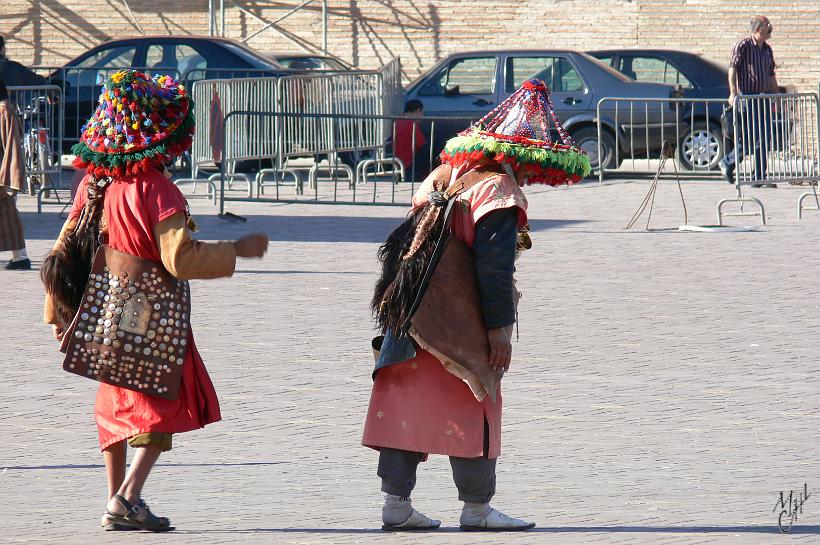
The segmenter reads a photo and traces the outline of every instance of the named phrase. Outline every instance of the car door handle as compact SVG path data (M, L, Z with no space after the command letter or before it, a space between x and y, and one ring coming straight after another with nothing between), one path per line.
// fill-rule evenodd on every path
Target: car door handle
M486 106L491 105L494 103L483 99L479 99L475 101L474 100L473 105L480 106Z
M572 97L567 97L561 101L565 104L570 105L574 105L581 102L583 100Z

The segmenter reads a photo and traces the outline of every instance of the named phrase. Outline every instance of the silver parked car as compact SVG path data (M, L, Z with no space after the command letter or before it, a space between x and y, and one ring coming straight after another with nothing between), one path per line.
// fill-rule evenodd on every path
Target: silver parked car
M531 78L543 79L550 88L556 112L562 124L579 146L589 154L593 168L615 168L627 153L656 153L661 149L662 135L674 135L674 113L668 102L641 103L627 116L622 104L615 123L615 102L605 102L601 113L603 128L601 139L602 151L598 157L597 103L602 97L668 99L678 96L678 90L672 85L634 81L589 55L571 50L489 50L457 53L443 59L407 87L404 101L417 100L422 102L425 116L452 116L452 120L436 122L433 145L439 150L447 139L477 120L510 95L525 81ZM616 142L620 149L616 154Z

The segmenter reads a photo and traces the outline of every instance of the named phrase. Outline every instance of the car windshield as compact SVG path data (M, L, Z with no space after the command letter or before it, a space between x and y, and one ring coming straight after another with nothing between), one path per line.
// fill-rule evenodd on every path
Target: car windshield
M335 59L327 57L306 57L302 56L292 57L280 57L278 56L274 58L278 63L289 69L300 70L320 70L341 71L350 70L345 65Z
M230 51L250 64L255 68L264 69L270 69L272 65L276 67L277 63L256 54L249 50L229 42L222 42L223 46Z

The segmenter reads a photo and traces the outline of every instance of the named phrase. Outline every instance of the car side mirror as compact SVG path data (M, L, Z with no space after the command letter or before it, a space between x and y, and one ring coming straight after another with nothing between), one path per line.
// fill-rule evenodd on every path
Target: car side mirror
M444 95L449 97L450 96L456 96L460 95L460 87L457 85L449 85L445 87Z

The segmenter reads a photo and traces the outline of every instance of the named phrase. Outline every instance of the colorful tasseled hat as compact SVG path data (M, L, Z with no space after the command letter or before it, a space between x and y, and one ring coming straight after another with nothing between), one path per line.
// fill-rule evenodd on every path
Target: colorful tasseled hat
M561 125L555 112L547 85L542 80L532 79L527 81L512 95L474 125L448 141L441 155L441 161L456 167L471 161L488 158L500 163L507 163L527 179L527 184L540 183L554 186L578 181L591 172L589 159L585 152L578 147ZM551 140L551 131L559 136L560 142Z
M106 83L100 96L97 109L82 129L80 142L71 148L76 157L73 164L98 177L132 175L162 164L190 148L195 127L192 102L185 87L169 76L155 76L151 78L144 74L133 70L123 70L113 74Z

